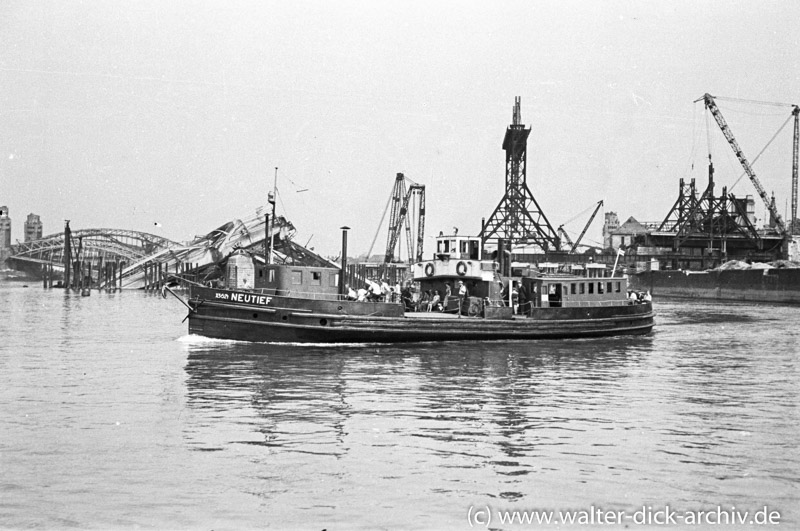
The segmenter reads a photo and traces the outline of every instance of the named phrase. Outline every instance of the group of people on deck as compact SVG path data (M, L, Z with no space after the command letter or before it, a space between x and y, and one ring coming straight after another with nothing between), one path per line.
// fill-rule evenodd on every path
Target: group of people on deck
M463 305L463 301L468 299L469 292L463 281L458 280L454 289L450 282L445 282L443 291L437 290L425 290L416 302L413 301L413 297L409 297L409 302L411 302L411 310L419 312L448 312L450 300L456 297L460 302L459 307Z
M652 297L648 289L643 293L638 291L628 290L628 298L631 304L640 304L644 302L652 301Z
M361 302L396 302L400 300L400 295L401 291L399 282L392 286L389 285L387 279L383 279L379 282L376 278L368 278L362 288L356 290L348 284L345 287L346 299Z

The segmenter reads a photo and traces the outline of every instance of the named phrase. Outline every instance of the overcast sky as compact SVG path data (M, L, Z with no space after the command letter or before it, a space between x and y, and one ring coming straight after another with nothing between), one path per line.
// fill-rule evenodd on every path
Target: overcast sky
M528 184L549 220L576 236L600 199L623 220L661 221L677 198L679 178L695 178L704 189L709 144L703 103L693 103L703 95L800 104L800 3L792 1L436 2L315 2L5 1L0 7L0 204L10 207L14 240L21 239L26 215L40 214L47 234L61 231L66 218L74 229L109 227L151 232L176 240L188 239L264 205L278 166L279 212L295 223L298 241L324 254L338 254L341 225L350 225L350 255L368 250L398 171L427 187L427 234L459 228L461 233L478 234L481 217L489 217L504 192L505 165L502 138L511 119L514 96L522 97L522 122L532 128L528 145ZM789 117L790 108L718 101L746 156L754 159ZM789 123L754 166L765 189L775 193L781 213L790 202L792 127ZM710 136L718 186L732 185L743 173L715 125ZM738 197L756 193L746 177L732 190ZM601 242L601 214L585 238ZM385 226L375 250L385 247ZM765 212L757 196L757 216Z

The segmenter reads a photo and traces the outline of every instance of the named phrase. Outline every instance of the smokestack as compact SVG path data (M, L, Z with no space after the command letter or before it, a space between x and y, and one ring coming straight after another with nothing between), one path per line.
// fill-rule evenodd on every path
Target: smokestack
M347 259L347 231L351 229L346 226L341 227L342 233L341 267L339 287L339 291L340 295L346 295L345 286L346 277Z

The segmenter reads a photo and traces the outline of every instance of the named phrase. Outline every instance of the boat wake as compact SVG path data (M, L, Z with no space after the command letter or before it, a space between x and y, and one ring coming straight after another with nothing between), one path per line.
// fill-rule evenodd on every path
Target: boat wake
M310 347L333 347L366 348L384 345L388 345L391 343L377 343L379 342L367 343L356 342L348 343L337 343L321 342L317 343L303 342L254 342L238 340L211 338L194 334L187 334L176 339L177 342L183 343L189 345L232 345L236 344L253 345L274 345L287 346Z
M244 341L212 338L193 334L187 334L176 339L177 342L193 345L214 344L225 344L248 343Z

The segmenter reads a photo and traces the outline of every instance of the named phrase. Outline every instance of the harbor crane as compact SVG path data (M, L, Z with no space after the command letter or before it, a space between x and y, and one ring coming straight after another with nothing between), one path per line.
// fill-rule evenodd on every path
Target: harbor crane
M573 242L566 232L563 228L564 225L559 226L557 230L558 234L562 236L564 240L570 247L568 254L574 254L581 241L600 209L604 203L601 199L597 204L588 221L579 235L577 239Z
M405 227L409 261L422 261L423 255L425 208L425 186L414 182L406 177L402 173L398 173L392 195L392 210L390 216L386 250L384 263L391 263L395 257L395 249L399 242L401 230ZM418 198L415 205L416 215L416 241L412 241L411 227L412 223L409 217L409 208L414 197ZM405 184L407 180L409 185L407 191Z
M370 256L387 211L391 208L384 263L388 264L394 262L400 253L398 248L401 234L405 231L408 250L408 258L410 262L414 261L418 262L423 260L423 252L425 217L425 186L417 183L405 177L403 173L397 173L393 189L384 211L376 233L367 255ZM412 225L415 229L416 234L412 237Z
M710 111L746 173L769 211L775 224L776 231L783 236L786 232L786 227L774 201L770 199L737 142L731 130L716 104L714 96L707 93L701 98L695 101L704 101L705 107ZM797 105L789 105L793 108L792 113L795 119L793 150L792 197L791 231L794 232L794 223L797 213L798 148L798 115L800 111ZM785 104L773 104L777 105L787 105Z

